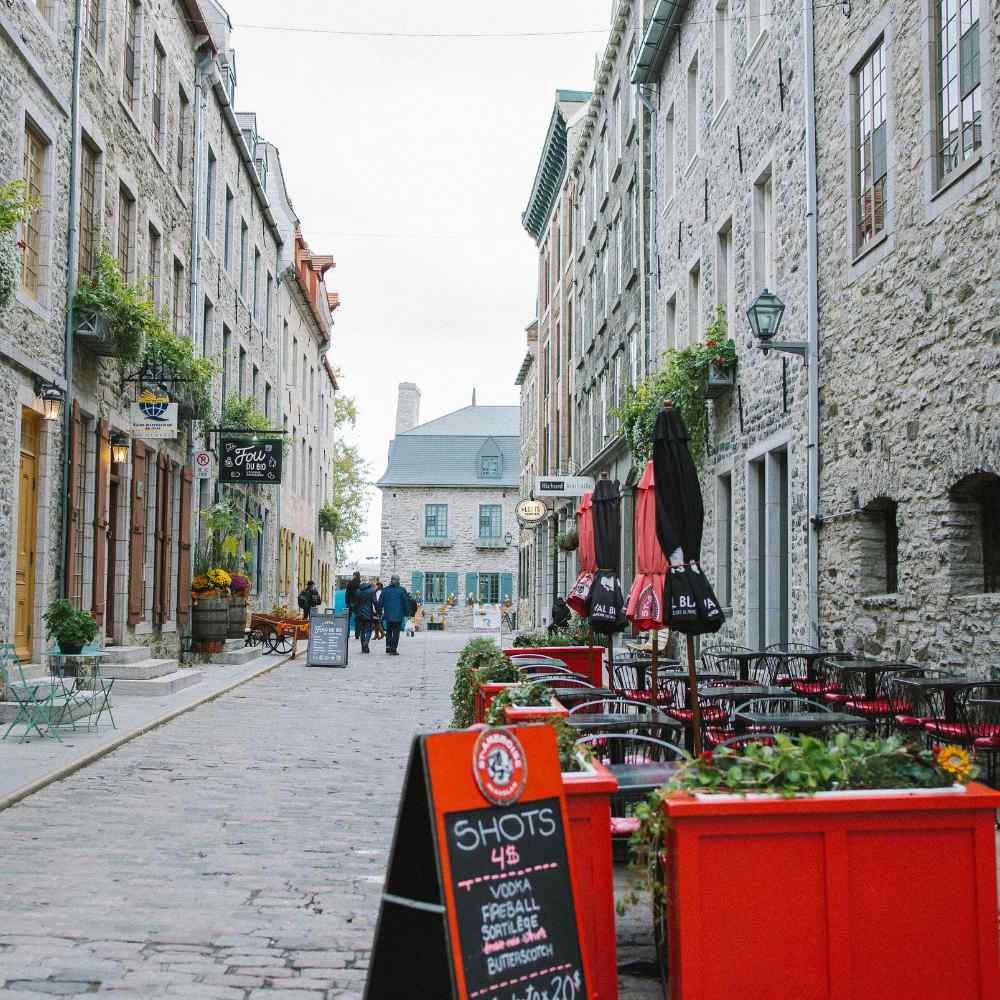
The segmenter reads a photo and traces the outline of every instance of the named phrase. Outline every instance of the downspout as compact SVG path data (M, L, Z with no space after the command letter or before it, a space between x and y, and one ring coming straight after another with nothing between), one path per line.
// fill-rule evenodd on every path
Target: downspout
M655 104L643 93L642 85L637 84L636 87L639 98L650 115L650 128L649 133L651 137L650 160L650 193L648 219L648 253L649 257L647 271L647 322L649 326L650 353L655 351L656 318L657 245L656 235L657 221L657 117ZM646 356L644 370L648 374L651 367L651 359Z
M78 176L81 147L80 108L83 0L76 0L73 42L73 69L71 87L70 189L67 228L67 262L68 266L64 361L66 392L63 409L63 454L59 567L58 593L60 598L67 597L65 576L68 539L68 520L70 465L72 458L70 451L72 412L74 348L74 315L73 304L76 292L79 261L78 223L79 205Z
M192 196L190 286L191 337L193 344L198 344L197 332L198 300L200 296L201 238L204 216L207 208L202 197L202 176L205 157L204 152L205 120L209 89L206 85L206 72L213 59L210 49L208 54L197 60L195 68L195 106L194 143L192 170ZM195 54L210 40L206 36L202 36L194 40Z
M806 130L807 217L807 344L808 474L808 611L810 640L815 646L820 646L818 586L818 556L819 420L818 268L816 114L815 103L814 34L813 0L803 0L803 24L805 67L804 90Z
M275 540L274 549L274 580L273 603L278 604L281 584L280 575L281 507L283 483L279 482L276 492L274 534ZM275 426L283 429L283 401L285 393L284 378L284 337L276 331L279 340L278 351L278 373L279 383L276 387L277 406L276 411ZM281 298L284 281L284 272L277 268L276 282L277 286L276 305L279 320L282 314ZM283 447L286 438L282 437Z

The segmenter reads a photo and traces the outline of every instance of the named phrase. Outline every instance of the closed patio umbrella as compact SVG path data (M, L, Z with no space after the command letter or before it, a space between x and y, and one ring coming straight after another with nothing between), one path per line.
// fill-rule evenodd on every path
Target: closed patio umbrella
M693 635L719 631L725 620L719 604L699 565L704 519L704 510L698 473L688 447L688 431L680 414L666 400L654 427L653 453L656 505L656 529L662 551L667 555L669 566L664 592L665 620L670 627L687 635L689 699L692 710L693 745L696 753L701 753L701 722L695 670Z
M595 631L610 636L625 628L624 603L621 591L620 576L621 516L619 483L608 479L604 472L595 487L592 498L592 514L593 540L596 565L595 581L591 596L590 621Z
M590 592L596 567L592 518L592 494L589 492L584 494L577 512L578 552L579 575L566 599L566 603L579 615L584 616L588 615Z

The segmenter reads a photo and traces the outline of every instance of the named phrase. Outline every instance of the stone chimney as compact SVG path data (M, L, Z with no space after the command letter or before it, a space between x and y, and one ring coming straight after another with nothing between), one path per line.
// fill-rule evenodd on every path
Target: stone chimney
M395 431L397 435L410 430L418 425L421 393L416 383L405 382L399 384L396 416Z

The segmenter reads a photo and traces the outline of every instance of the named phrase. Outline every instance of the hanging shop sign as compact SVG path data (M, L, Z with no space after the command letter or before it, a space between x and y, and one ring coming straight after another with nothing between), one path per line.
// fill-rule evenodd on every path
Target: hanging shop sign
M519 501L515 508L515 516L522 527L531 527L535 526L545 519L548 509L543 501L532 498L524 498Z
M570 476L548 476L537 478L535 492L540 496L581 497L586 493L594 490L595 482L592 477Z
M132 436L146 439L175 439L178 435L178 404L172 401L164 389L145 387L130 407Z
M414 739L405 780L365 990L366 1000L391 1000L404 995L458 1000L586 1000L591 997L589 961L580 941L579 894L574 878L561 774L553 730L546 725L432 734Z
M276 485L281 483L282 475L282 443L280 439L266 440L256 440L252 438L232 437L222 437L220 447L219 482L236 484L245 483L267 485Z

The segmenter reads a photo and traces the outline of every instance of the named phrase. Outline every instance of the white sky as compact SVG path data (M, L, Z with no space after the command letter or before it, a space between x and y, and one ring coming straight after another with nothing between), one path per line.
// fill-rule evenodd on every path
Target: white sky
M357 440L376 480L382 474L393 426L398 382L415 381L422 391L422 422L469 404L474 385L480 404L517 404L514 380L525 351L524 329L535 314L537 252L520 224L558 88L591 89L595 54L604 48L612 0L508 0L497 6L452 0L359 2L228 0L237 60L237 109L257 112L260 133L279 147L289 190L311 249L336 256L337 268L327 274L328 286L341 294L330 355L345 374L340 388L359 402ZM354 31L475 33L603 30L598 34L540 38L470 39L358 38L315 33L240 29L240 25L274 25ZM373 489L367 537L352 553L358 557L379 553L380 492Z

